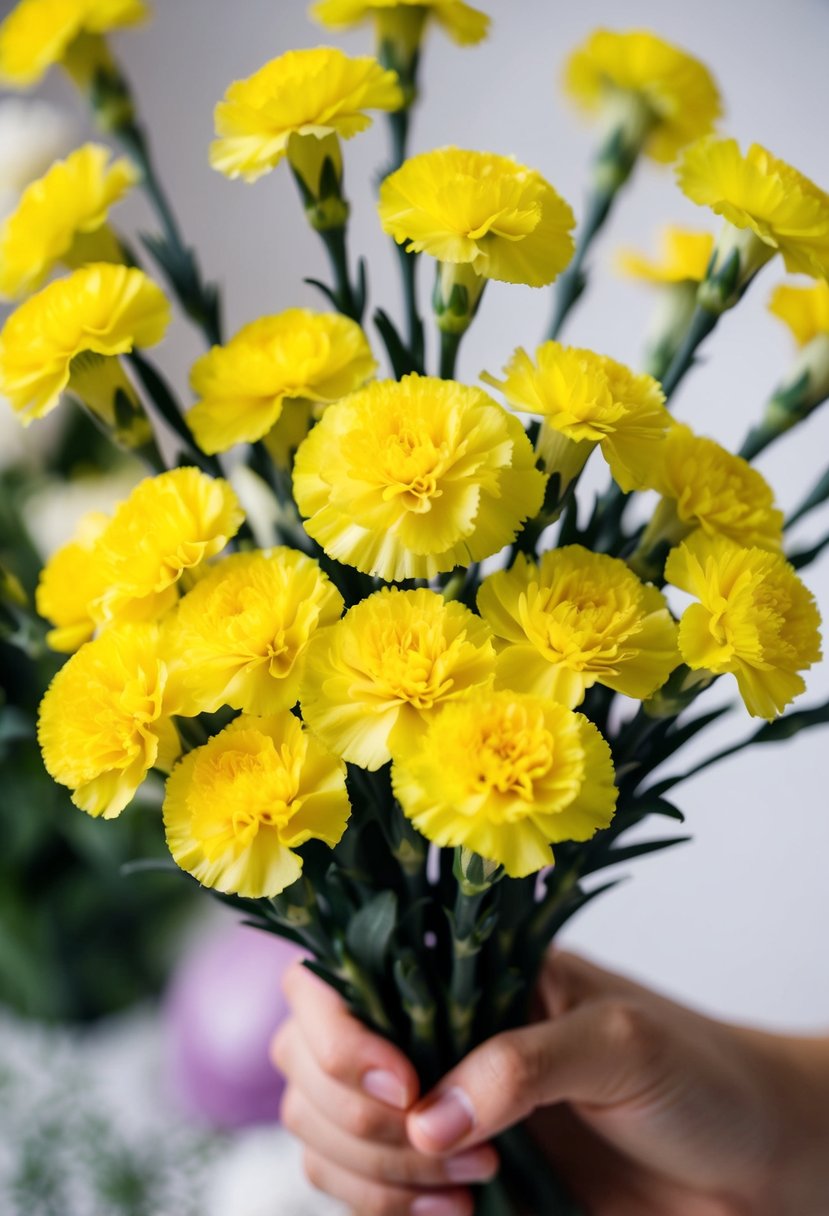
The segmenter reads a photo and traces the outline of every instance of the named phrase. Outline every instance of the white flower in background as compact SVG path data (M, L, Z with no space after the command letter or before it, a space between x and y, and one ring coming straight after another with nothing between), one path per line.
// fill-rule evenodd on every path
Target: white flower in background
M300 1146L293 1138L276 1128L263 1127L236 1134L222 1154L216 1157L206 1190L209 1200L203 1216L282 1216L347 1216L346 1209L314 1190L305 1178L302 1167Z
M78 477L69 481L57 480L49 481L28 498L24 515L28 530L41 556L46 559L58 548L72 539L76 526L82 517L92 512L111 514L117 504L127 496L142 475L142 469L136 465L129 465L109 473Z
M74 123L57 107L44 100L10 97L0 100L0 218L14 209L23 190L46 171L55 160L67 153L75 141Z

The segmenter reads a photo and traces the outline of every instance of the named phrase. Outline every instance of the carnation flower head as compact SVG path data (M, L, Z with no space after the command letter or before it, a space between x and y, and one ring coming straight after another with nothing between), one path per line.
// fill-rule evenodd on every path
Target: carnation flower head
M170 306L160 289L139 269L104 263L90 265L50 284L19 306L7 319L0 335L0 394L7 397L24 426L48 413L56 407L64 390L72 391L77 363L87 372L82 356L97 355L108 359L160 342L170 321Z
M611 822L617 797L610 749L596 727L585 717L553 701L516 692L502 691L467 698L447 705L430 720L424 734L394 752L392 778L394 792L405 814L425 837L441 847L464 847L503 867L510 877L524 877L554 862L552 844L567 840L587 840Z
M398 381L377 381L342 401L330 405L297 452L293 477L294 495L308 534L334 559L389 581L432 576L491 555L516 538L522 522L536 513L542 504L545 478L535 467L533 450L520 423L480 389L413 374Z
M149 15L145 0L20 0L0 26L0 81L8 87L25 87L37 83L50 67L70 58L77 43L86 36L99 36L118 29L139 24Z
M107 589L108 568L96 550L96 543L109 521L108 516L99 512L91 512L81 519L72 540L55 551L46 563L41 573L36 593L37 612L54 625L46 637L48 645L57 652L72 653L94 636L97 625L94 606Z
M667 580L699 601L687 608L680 621L679 644L684 661L691 669L733 674L750 715L773 720L806 686L801 674L821 658L818 612L813 597L782 555L755 548L742 548L722 538L713 538L697 534L669 553L665 571Z
M820 278L829 278L829 196L806 177L758 144L752 144L744 155L734 139L706 137L687 148L678 167L679 186L693 202L707 207L723 217L731 227L732 235L724 237L722 253L718 255L718 264L723 263L733 240L733 229L742 230L743 240L753 240L753 248L744 255L750 273L779 251L788 270Z
M229 483L187 466L142 480L119 506L95 546L107 568L107 587L94 609L102 621L158 617L174 605L178 597L176 584L185 572L195 571L203 562L221 552L240 527L244 516L237 498Z
M712 439L695 435L688 426L673 424L660 448L659 459L649 468L641 468L641 481L645 487L657 490L663 499L647 526L640 548L646 548L663 538L675 544L698 528L710 536L724 536L739 544L778 551L782 544L783 515L774 505L773 491L761 474L742 458L732 454Z
M710 132L721 113L721 103L717 87L709 71L699 60L648 31L613 31L598 28L568 59L565 76L566 88L575 101L587 111L613 114L632 103L642 110L645 153L658 162L670 163L685 144Z
M397 743L417 737L441 706L470 692L480 692L492 685L496 657L489 628L465 606L428 589L406 590L385 587L351 608L340 622L318 635L311 647L301 698L302 715L314 732L333 753L372 772L389 761Z
M372 124L366 110L396 110L404 101L395 72L386 70L372 57L349 58L339 49L320 47L288 52L264 65L251 76L232 84L214 112L218 138L210 148L210 165L227 176L252 182L274 168L286 155L302 164L307 157L314 158L314 147L302 149L302 142L317 144L325 140L333 158L339 158L338 138L349 139Z
M179 741L166 704L167 669L160 656L158 627L149 623L125 625L85 644L57 673L42 700L39 713L38 736L46 768L55 781L71 789L73 803L92 816L115 817L127 806L152 767L168 771L180 751Z
M634 250L621 250L617 255L617 264L621 272L629 277L639 279L661 286L694 283L699 283L705 276L714 247L714 236L708 232L671 225L663 228L660 234L658 257L650 258Z
M224 704L248 713L269 714L293 707L298 700L308 644L317 629L335 622L344 608L341 595L313 559L296 550L284 548L235 554L222 558L181 600L168 624L165 642L173 682L179 695L176 712L191 716L203 711L214 712Z
M461 0L319 0L310 7L311 16L322 25L333 30L346 30L373 18L380 38L398 35L398 27L402 25L405 32L417 36L417 46L425 24L434 21L459 45L471 45L480 42L487 34L490 22L487 15Z
M640 469L650 465L670 423L660 385L648 374L635 374L622 364L588 350L566 347L551 339L536 348L535 363L523 348L517 349L505 367L503 381L483 372L481 379L502 391L511 406L543 418L537 447L549 474L558 473L564 486L578 474L595 447L599 445L616 481L626 491L639 487Z
M425 252L442 263L469 267L481 280L492 279L538 287L551 283L570 261L574 247L571 232L576 223L571 208L539 173L506 156L448 147L411 157L381 183L378 211L383 229L410 252Z
M769 302L769 310L787 326L799 346L805 346L818 337L829 338L829 284L824 280L817 280L809 286L803 287L790 284L781 284L776 287Z
M29 185L23 194L15 211L0 225L0 295L7 299L19 298L37 289L58 263L75 266L90 262L123 262L123 252L106 222L110 207L120 200L137 180L137 172L125 158L110 163L110 149L88 143L52 166L43 177Z
M168 779L163 811L167 843L175 862L205 886L252 899L273 897L295 882L302 873L302 857L294 850L313 838L334 847L344 833L351 810L345 786L345 765L326 751L288 710L268 716L242 715L209 741L183 758Z
M573 709L581 703L587 689L598 683L630 697L644 700L663 684L680 661L676 638L677 630L663 595L655 587L643 584L621 560L573 544L543 554L537 565L520 553L511 568L494 573L484 580L478 592L477 607L497 638L499 648L497 679L500 686L553 699Z
M376 364L363 330L352 319L336 314L322 314L297 308L247 324L226 345L214 347L197 361L191 370L191 385L199 400L188 415L188 422L201 448L209 454L225 451L236 443L257 441L267 435L279 421L286 401L309 401L323 405L343 397L363 385L375 372Z

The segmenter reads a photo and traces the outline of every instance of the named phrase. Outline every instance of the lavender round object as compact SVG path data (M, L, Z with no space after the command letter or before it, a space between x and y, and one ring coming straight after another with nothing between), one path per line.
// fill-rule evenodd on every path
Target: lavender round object
M170 985L165 1005L165 1024L170 1083L176 1100L189 1115L222 1129L276 1121L284 1082L267 1057L270 1039L288 1011L280 988L283 974L299 955L296 948L274 936L243 926L235 925L198 944L180 963Z

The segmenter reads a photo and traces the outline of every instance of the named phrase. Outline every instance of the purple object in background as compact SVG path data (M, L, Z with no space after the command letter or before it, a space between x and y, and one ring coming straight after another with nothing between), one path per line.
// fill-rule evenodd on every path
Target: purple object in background
M270 1039L287 1012L280 981L286 969L301 955L294 946L272 935L237 924L197 943L178 965L168 989L165 1005L165 1034L170 1084L176 1101L193 1117L223 1129L276 1121L284 1082L267 1058Z

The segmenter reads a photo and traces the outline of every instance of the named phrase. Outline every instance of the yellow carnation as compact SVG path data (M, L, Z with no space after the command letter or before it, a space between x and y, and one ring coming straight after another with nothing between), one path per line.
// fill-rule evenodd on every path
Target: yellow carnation
M165 704L167 669L160 657L158 628L143 623L111 630L83 646L56 674L40 705L38 735L46 767L53 779L72 790L72 802L90 815L111 818L121 814L152 767L168 771L180 751L178 737Z
M699 60L648 31L617 32L599 28L571 56L566 66L565 83L570 94L584 109L614 115L632 104L641 109L641 124L645 133L644 151L656 161L670 163L683 146L710 131L721 113L719 93L710 72Z
M503 691L472 697L448 705L431 718L424 733L394 755L392 781L395 794L406 815L426 838L441 846L463 846L502 866L511 877L523 877L553 862L551 844L568 840L586 840L611 822L617 797L610 748L590 720L555 702L523 694Z
M732 454L713 440L696 435L686 426L677 424L671 427L660 449L659 460L649 469L641 469L643 486L657 490L663 499L649 522L639 546L643 552L663 539L675 544L699 527L710 536L724 536L739 544L773 550L782 548L783 513L775 508L773 491L761 474L742 458Z
M196 362L191 371L191 386L200 399L188 415L188 422L201 448L209 454L224 451L240 442L255 442L267 434L280 419L285 401L300 400L324 404L345 396L367 382L377 367L363 330L349 318L334 314L319 314L303 309L290 309L276 316L264 317L244 327L225 345L214 348Z
M515 539L522 522L541 508L545 478L535 467L533 450L520 423L479 389L412 374L401 380L377 382L328 408L297 452L293 480L295 499L308 533L330 557L387 580L426 577L490 556Z
M170 623L165 644L174 680L182 693L176 712L192 716L202 711L214 712L225 704L249 713L268 714L293 707L298 699L308 643L317 629L337 621L343 609L342 597L313 558L286 547L226 556L182 598Z
M492 279L538 287L551 283L569 262L574 248L571 232L576 221L570 208L540 174L509 157L449 147L413 156L382 182L379 199L379 213L383 229L410 252L425 252L444 263L469 266L480 279Z
M768 309L786 324L799 346L805 346L818 337L829 337L829 284L824 280L819 280L807 287L799 287L788 284L780 284L772 294Z
M499 641L498 682L507 688L553 699L573 709L582 702L586 690L596 682L630 697L644 700L663 684L680 661L676 639L676 627L662 594L654 587L642 584L621 560L574 545L545 553L537 565L520 553L511 569L499 571L484 580L478 593L478 608Z
M8 86L23 87L37 83L51 66L62 61L72 52L74 42L86 35L101 35L117 29L138 24L148 16L145 0L20 0L0 26L0 80Z
M345 764L328 754L289 711L267 717L241 716L204 745L189 753L174 769L168 781L163 811L168 846L176 863L205 886L249 898L274 897L300 877L303 859L294 850L312 838L334 847L343 836L351 810L345 786Z
M53 282L18 307L8 318L0 334L0 394L5 395L25 426L53 410L65 389L72 390L73 360L90 353L111 358L161 341L170 320L170 307L161 290L140 270L112 264L94 264Z
M626 491L641 487L644 471L653 463L670 422L659 383L647 374L635 374L623 365L587 350L566 347L549 340L537 348L535 364L523 348L518 348L505 368L503 382L485 372L481 379L502 391L508 402L517 409L541 416L543 420L537 447L549 474L558 473L564 488L580 471L593 449L599 445L615 480Z
M0 294L5 298L18 298L40 287L52 269L61 262L71 266L94 261L123 262L123 255L116 239L106 225L109 208L121 199L137 179L137 173L125 158L109 164L110 149L89 143L73 152L66 160L56 162L43 177L28 186L15 211L0 225Z
M495 656L489 628L465 606L428 589L405 590L385 588L352 607L339 624L319 635L312 646L301 698L302 716L330 750L347 761L373 771L389 761L396 745L415 739L440 707L471 691L480 692L492 684Z
M415 24L419 35L426 20L434 19L457 44L464 45L476 44L486 36L490 23L487 15L460 0L319 0L310 7L311 16L325 27L335 30L347 29L374 17L380 37L394 35L397 31L396 22Z
M679 644L685 663L694 670L733 674L750 715L773 720L806 686L800 673L820 659L820 617L812 596L782 555L755 548L741 548L725 540L697 535L671 552L666 563L666 579L699 600L685 611L680 623Z
M102 513L92 512L81 520L73 539L55 552L43 568L36 593L36 606L40 615L51 622L54 627L47 635L47 642L55 651L71 653L93 637L97 623L93 606L106 591L108 573L106 565L96 552L95 545L110 520Z
M710 208L749 238L753 233L755 247L747 258L749 270L755 269L779 250L788 270L822 278L829 277L829 196L806 177L758 144L751 145L746 154L742 155L736 140L710 137L699 141L686 150L678 169L678 181L685 194L696 203Z
M107 587L95 606L100 620L133 619L161 615L177 601L176 584L184 572L195 570L201 563L221 552L240 527L244 516L236 496L228 483L192 467L176 469L141 481L116 511L95 546L107 568Z
M404 101L395 72L385 70L371 57L350 58L338 49L321 47L288 52L266 64L249 78L233 83L214 112L218 138L210 147L210 164L231 179L240 176L251 183L274 168L286 155L293 156L293 146L305 140L320 141L330 136L348 139L370 126L367 109L396 110ZM302 159L302 148L295 149Z
M618 268L628 276L660 285L698 283L704 278L714 247L714 238L711 233L674 226L666 226L660 234L659 253L655 260L632 250L622 250L617 256Z

